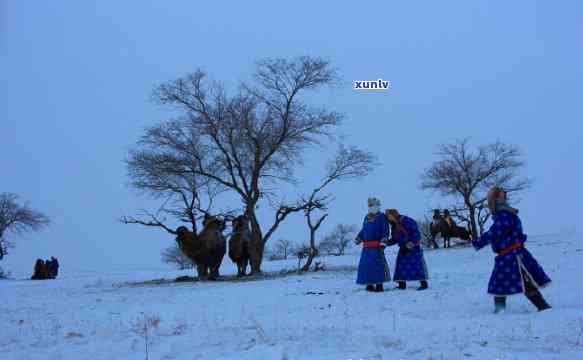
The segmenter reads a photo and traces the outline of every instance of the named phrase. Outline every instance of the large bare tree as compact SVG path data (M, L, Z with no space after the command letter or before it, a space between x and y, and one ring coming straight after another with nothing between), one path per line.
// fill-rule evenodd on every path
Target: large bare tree
M333 84L337 81L336 73L325 60L307 57L293 59L269 59L258 62L254 76L254 82L241 84L234 95L229 95L220 83L208 81L205 73L199 70L182 78L162 84L154 90L154 99L159 103L170 107L181 113L181 118L177 120L184 143L178 146L182 162L170 165L175 176L189 176L199 180L193 183L211 184L236 193L241 200L245 213L250 220L252 236L250 249L252 273L260 272L263 254L266 243L282 221L290 214L305 209L301 204L287 205L280 201L273 190L282 183L294 183L294 169L300 164L307 148L317 144L325 137L331 135L334 128L340 123L341 115L321 107L310 106L302 96L309 91ZM276 204L274 222L264 230L256 215L257 204L266 199ZM142 223L160 226L160 221L154 216Z
M28 204L19 202L17 195L10 193L0 193L0 261L6 256L9 247L14 245L7 237L7 233L19 234L31 231L37 231L49 225L49 218L44 214L37 210L31 208Z
M308 259L302 269L304 271L308 271L317 253L316 240L316 233L328 215L328 207L333 199L332 195L324 192L331 184L342 180L357 179L368 175L373 169L376 164L376 159L373 154L359 149L353 146L348 148L344 147L340 147L333 159L326 165L326 173L321 182L303 202L304 206L304 211L310 235Z
M220 184L197 173L198 162L207 162L212 161L207 154L207 149L187 120L174 120L148 128L137 144L135 148L130 151L126 163L131 186L143 193L162 202L160 208L154 212L147 210L140 210L136 216L123 216L121 221L128 224L136 224L160 228L172 234L176 234L176 227L169 225L168 221L174 221L189 224L195 234L198 232L197 223L205 214L209 215L214 199L225 189Z
M469 139L462 139L452 143L439 145L436 154L440 158L421 175L421 188L427 190L433 190L444 196L458 198L462 205L454 207L451 212L461 220L469 223L473 238L479 235L478 224L482 230L489 216L484 205L486 191L492 186L496 185L504 187L509 192L519 192L528 188L531 184L530 179L521 176L520 173L524 165L523 154L517 147L499 142L475 147L471 146Z

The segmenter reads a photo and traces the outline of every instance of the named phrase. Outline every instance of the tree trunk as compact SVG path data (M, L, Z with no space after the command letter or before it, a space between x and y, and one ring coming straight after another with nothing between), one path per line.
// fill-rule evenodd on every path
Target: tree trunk
M468 204L470 218L471 232L472 232L471 237L472 241L476 239L478 235L478 229L476 221L476 211L475 207L470 204L469 206Z
M304 265L301 270L301 271L305 272L309 271L311 265L317 253L317 251L315 245L315 237L316 229L310 229L310 247L308 257L305 264Z
M254 211L254 206L246 208L246 213L250 220L251 226L250 256L251 274L261 274L261 267L263 256L264 249L264 245L262 233Z
M2 260L3 259L5 254L4 249L4 243L2 239L3 237L3 231L0 231L0 260Z

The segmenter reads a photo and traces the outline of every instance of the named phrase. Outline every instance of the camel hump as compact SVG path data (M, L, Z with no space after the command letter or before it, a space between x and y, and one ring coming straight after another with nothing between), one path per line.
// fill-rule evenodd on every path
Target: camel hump
M205 216L204 220L203 221L203 228L202 232L204 232L209 229L215 230L219 230L221 231L225 229L225 222L219 218L215 216Z
M198 237L200 241L204 243L209 250L222 247L226 248L226 239L222 233L225 227L224 221L217 217L211 216L207 216L203 222L204 226Z

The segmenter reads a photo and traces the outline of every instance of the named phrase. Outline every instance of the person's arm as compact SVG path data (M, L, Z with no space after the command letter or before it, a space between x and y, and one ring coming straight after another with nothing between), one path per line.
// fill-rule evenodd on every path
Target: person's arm
M409 241L415 242L416 243L420 241L421 239L421 235L416 221L410 218L408 218L407 225L407 230L409 234Z
M388 245L391 234L390 233L390 228L388 220L385 214L381 214L381 243L386 244Z
M402 223L398 224L397 223L396 229L398 236L398 243L399 247L404 248L405 248L409 238L408 230L405 226L403 221L400 222Z
M361 229L357 235L354 241L357 245L361 243L362 241L362 233L364 229L364 225L366 221L366 216L365 219L363 222L362 228Z
M509 229L511 225L510 219L509 219L507 214L503 213L495 217L494 222L490 229L483 234L478 239L472 240L472 244L475 249L479 250L488 245L491 244L494 239L498 237L502 237Z
M421 238L420 232L419 232L417 224L414 220L409 218L405 218L403 221L403 227L405 228L408 235L407 241L405 245L409 250L413 249L419 242Z

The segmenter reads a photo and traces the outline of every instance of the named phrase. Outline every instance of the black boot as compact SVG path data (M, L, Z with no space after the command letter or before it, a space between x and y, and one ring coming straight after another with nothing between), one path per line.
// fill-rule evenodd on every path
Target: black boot
M424 290L428 288L428 284L427 281L423 280L421 281L420 282L420 287L416 290Z
M547 303L529 275L525 270L522 274L523 279L525 288L525 295L538 310L539 311L543 311L551 308L551 306Z
M373 292L375 291L374 285L370 284L371 285L366 285L366 291Z
M502 312L505 311L506 307L506 297L504 296L495 296L494 299L495 305L495 309L494 313L497 314Z
M537 290L531 290L526 292L525 295L538 310L539 311L543 311L551 308L551 307L546 301L543 297L541 293L536 289Z
M398 286L395 288L401 290L405 290L406 288L406 282L404 281L398 281Z
M384 287L382 283L380 284L376 284L375 292L384 292Z

